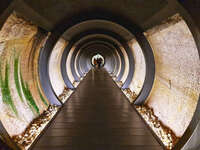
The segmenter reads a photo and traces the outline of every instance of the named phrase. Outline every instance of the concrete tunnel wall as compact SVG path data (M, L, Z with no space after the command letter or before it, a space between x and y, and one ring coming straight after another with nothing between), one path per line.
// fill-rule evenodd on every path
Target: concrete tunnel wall
M167 25L164 24L156 27L146 32L147 39L149 40L154 52L155 59L156 63L156 78L154 83L154 87L148 100L148 104L153 107L156 115L161 118L162 122L173 129L177 136L181 137L189 124L196 108L198 100L200 88L199 78L200 74L200 65L197 48L191 33L188 28L186 23L179 17L181 16L175 15L173 21L168 21ZM154 94L155 90L159 90L156 92L159 94ZM153 99L156 99L155 104Z
M2 110L0 119L4 127L10 136L19 135L27 128L32 120L36 118L52 104L60 105L66 101L81 80L91 68L91 57L96 53L101 53L106 59L104 66L114 79L122 89L129 89L139 97L144 87L148 66L144 52L144 49L137 37L119 24L107 21L90 21L83 23L78 23L75 31L69 29L62 35L48 34L40 30L37 26L30 24L31 30L24 28L28 22L23 23L23 19L19 18L20 22L23 26L12 28L13 23L4 26L1 30L1 56L6 58L11 55L10 65L14 65L12 61L15 57L14 53L9 50L18 47L24 50L31 49L31 43L21 43L22 39L35 37L35 40L42 41L33 45L37 50L20 56L20 62L22 66L22 75L31 87L30 90L32 95L39 110L37 115L30 117L31 109L27 111L26 115L22 107L30 106L28 101L24 104L17 104L21 101L16 87L11 87L16 84L14 80L14 76L10 76L10 87L12 90L12 96L15 95L14 102L16 109L20 111L20 116L26 117L29 120L25 123L19 121L15 118L5 117L5 115L11 112L2 99L1 103ZM147 99L142 100L147 106L151 107L158 118L164 125L172 130L177 136L181 138L188 126L195 112L199 96L200 86L199 84L200 68L198 52L194 39L187 25L181 17L174 22L168 22L154 28L145 32L146 39L148 40L153 51L156 66L155 79L151 92ZM39 72L35 70L33 74L28 75L25 64L29 62L28 58L32 58L32 60L35 64L36 68L40 68ZM19 30L19 33L15 33L9 37L14 37L14 39L4 38L7 30L6 26L10 27L9 31L12 33L12 30ZM41 61L46 60L47 72L42 76L43 70ZM93 40L93 37L97 39L91 46L85 46L87 42ZM44 82L48 82L48 78L44 81L46 75L49 76L49 85L48 89ZM137 98L133 99L128 98L131 103L137 102ZM89 32L87 28L93 28L98 24L97 28ZM3 68L2 75L6 73L6 64ZM8 20L9 23L14 20L12 15ZM36 32L41 32L40 36L34 36ZM45 49L50 48L48 53L44 54ZM103 47L97 42L106 43ZM66 59L62 62L65 50ZM86 35L77 35L88 31ZM63 63L65 68L65 72L63 72L63 66L60 64ZM36 66L39 60L41 66ZM9 46L9 49L5 48L5 44ZM116 35L122 38L115 39ZM55 43L50 46L48 42ZM22 33L27 33L24 38ZM173 55L171 55L170 50L173 50ZM22 99L27 99L24 94ZM11 120L14 119L15 127ZM88 35L92 37L84 39ZM64 36L69 33L68 38ZM100 29L106 32L99 32ZM170 32L174 30L174 35ZM180 40L183 45L180 45ZM41 93L44 98L41 98ZM4 98L1 95L0 99ZM79 49L75 50L77 46ZM41 38L44 40L39 40Z

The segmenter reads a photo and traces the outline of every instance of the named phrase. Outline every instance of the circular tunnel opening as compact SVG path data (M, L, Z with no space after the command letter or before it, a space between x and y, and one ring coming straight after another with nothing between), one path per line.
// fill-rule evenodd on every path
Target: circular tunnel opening
M104 66L105 60L103 56L101 54L97 53L98 54L95 54L92 58L91 62L93 67L96 68L100 68Z
M92 71L94 78L94 73L107 72L129 101L131 106L143 117L146 124L150 125L156 122L155 126L150 126L157 137L159 142L168 149L180 149L188 140L199 125L196 119L199 113L198 85L196 82L198 78L199 62L197 50L193 36L190 32L192 25L187 26L187 20L178 13L173 16L171 12L169 18L165 21L166 15L158 21L154 21L156 17L151 17L154 23L147 23L139 24L133 13L124 13L115 14L113 10L108 11L98 10L85 11L84 8L80 12L72 13L67 12L65 20L63 13L63 18L53 23L52 29L43 26L34 21L33 22L38 24L32 24L31 19L25 17L23 13L17 12L10 15L0 33L0 61L0 83L0 100L1 114L6 117L0 118L0 126L3 132L0 135L0 144L2 138L6 144L11 142L13 147L24 146L21 141L24 140L28 148L41 132L35 132L35 137L28 141L24 135L28 135L29 131L32 133L32 125L35 129L35 121L42 120L42 124L38 124L38 130L43 130L43 125L50 123L54 116L70 98L71 94L74 92L78 93L76 88L80 89L79 84L86 75L90 76ZM95 88L87 88L83 83L82 93L92 93L90 90ZM185 109L173 109L176 105L180 106ZM77 97L81 98L77 95L73 103L77 104ZM43 123L44 116L48 117L47 121ZM191 56L184 54L192 51ZM102 82L107 83L99 75ZM7 34L8 31L16 34ZM162 20L163 24L157 24ZM92 3L91 7L96 8ZM171 34L173 30L177 31ZM191 102L197 102L191 105ZM166 135L160 135L161 132ZM174 116L178 116L173 120Z

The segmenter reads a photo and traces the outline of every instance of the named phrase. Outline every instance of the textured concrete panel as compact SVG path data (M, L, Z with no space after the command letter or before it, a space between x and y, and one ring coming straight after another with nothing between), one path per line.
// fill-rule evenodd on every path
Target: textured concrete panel
M134 74L132 81L129 88L133 92L137 95L139 94L143 86L144 81L146 73L146 66L144 56L141 48L137 41L134 39L130 41L129 44L132 49L133 54L135 62L133 63L135 63Z
M189 124L191 120L197 104L200 88L200 63L197 48L192 35L186 23L180 16L176 15L168 20L163 24L152 29L146 32L146 36L152 46L155 58L156 66L156 77L155 81L154 86L148 100L147 104L152 107L156 116L167 126L172 129L177 136L181 137Z
M7 20L0 32L0 82L0 118L2 123L6 129L10 136L21 134L26 128L32 120L40 115L43 111L47 109L48 105L47 100L43 96L42 92L40 89L40 84L37 77L38 73L38 65L37 61L39 56L39 52L42 45L45 41L46 35L40 32L36 26L30 23L19 17L15 14L12 14Z
M61 69L60 65L63 52L65 47L66 47L67 43L64 39L61 38L56 44L52 51L49 61L49 71L50 81L54 91L58 97L63 92L65 85L63 78L62 79Z

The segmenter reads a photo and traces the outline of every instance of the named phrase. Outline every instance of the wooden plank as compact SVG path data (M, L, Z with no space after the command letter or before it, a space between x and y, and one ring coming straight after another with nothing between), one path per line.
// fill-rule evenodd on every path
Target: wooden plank
M118 87L114 83L109 75L103 70L91 70L82 82L78 87L75 92L70 98L45 133L41 138L36 145L34 149L37 150L54 150L52 149L61 150L123 150L161 150L162 148L152 135L136 112L135 111L125 97Z

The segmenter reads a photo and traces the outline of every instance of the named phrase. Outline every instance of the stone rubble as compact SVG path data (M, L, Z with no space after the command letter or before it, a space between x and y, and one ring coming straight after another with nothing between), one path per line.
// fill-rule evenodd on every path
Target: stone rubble
M28 150L32 144L41 133L47 125L55 115L57 112L59 108L59 107L54 105L50 105L47 110L42 113L39 117L32 121L32 122L26 130L20 135L13 136L12 138L22 150Z
M73 92L73 90L68 89L70 88L64 87L64 89L62 93L63 94L61 94L58 96L59 100L63 102L63 103L66 102L66 101Z
M74 80L73 85L75 88L79 85L80 82L76 81L75 81Z
M140 113L143 118L150 127L162 142L163 144L166 148L166 149L171 150L175 145L178 141L179 139L173 132L173 131L163 125L154 114L152 109L147 106L136 106L136 110Z
M116 82L117 82L116 79L117 81L117 76L116 75L110 74L111 78Z
M121 81L116 81L116 83L120 89L123 85L123 82Z
M127 97L131 103L135 101L137 97L137 95L134 91L133 93L129 88L122 90L123 92Z

